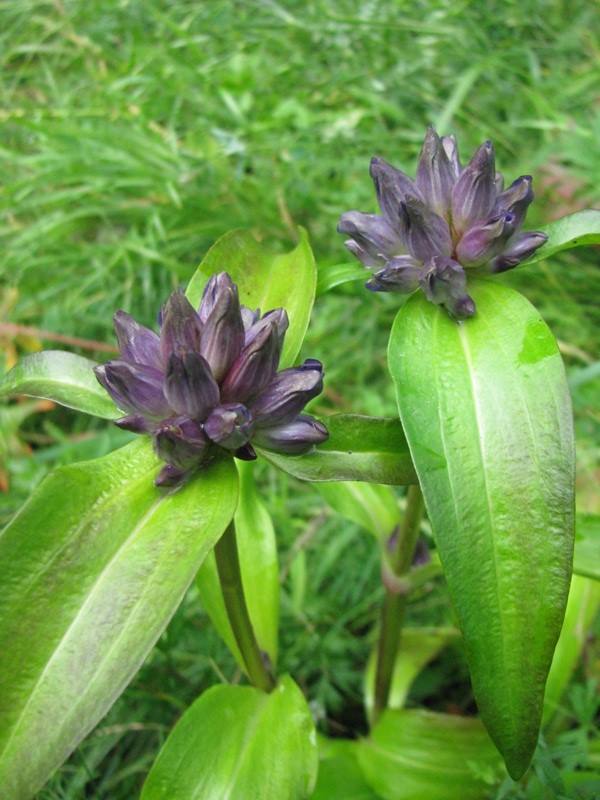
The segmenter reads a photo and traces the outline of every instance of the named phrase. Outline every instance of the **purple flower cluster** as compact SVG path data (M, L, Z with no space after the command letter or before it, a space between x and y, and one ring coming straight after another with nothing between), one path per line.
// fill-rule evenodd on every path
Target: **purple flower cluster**
M365 285L371 290L409 293L420 287L431 302L442 305L456 318L470 317L475 313L475 304L467 292L467 271L496 273L511 269L534 253L548 239L542 232L519 232L528 208L534 197L531 176L520 176L505 190L502 175L496 171L493 144L484 142L465 168L461 167L455 137L440 137L431 126L427 132L417 168L415 181L380 158L372 158L369 172L374 182L381 215L350 211L341 216L337 231L350 237L345 246L367 267L379 269Z
M115 421L120 428L152 436L155 452L166 464L155 481L157 485L170 486L179 483L186 475L202 466L219 448L245 460L257 458L252 444L281 453L293 455L304 453L329 436L326 427L310 416L300 413L308 401L317 396L323 389L323 370L320 362L309 359L300 366L277 372L288 319L283 308L262 315L240 305L237 288L226 272L209 279L197 313L181 290L172 294L162 311L160 336L140 324L122 310L116 313L114 323L121 357L95 369L96 377L126 416Z

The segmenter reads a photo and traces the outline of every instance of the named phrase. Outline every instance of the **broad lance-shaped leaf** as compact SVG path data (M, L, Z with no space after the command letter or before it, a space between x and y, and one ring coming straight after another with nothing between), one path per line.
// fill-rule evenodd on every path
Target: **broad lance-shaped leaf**
M329 430L329 439L303 456L284 456L257 448L261 456L283 471L302 480L313 481L362 481L384 484L406 485L416 483L417 479L402 426L398 420L367 417L356 415L333 415L322 420Z
M375 792L385 800L481 800L489 795L491 789L499 780L503 772L501 761L488 735L479 719L419 710L393 710L387 709L372 731L370 737L357 742L354 752L367 782Z
M189 284L186 294L192 305L198 307L205 284L211 275L225 270L238 287L240 302L251 309L260 308L263 313L283 306L289 317L289 327L286 333L280 364L280 369L293 365L303 340L309 321L315 296L317 276L316 267L306 232L299 228L300 241L296 248L285 254L273 254L264 249L248 231L242 230L231 231L219 239L208 252Z
M259 647L267 653L274 669L277 659L279 608L279 572L275 532L269 512L260 500L253 476L253 464L239 461L237 465L240 475L240 498L234 519L242 580L249 614ZM213 551L205 559L196 577L196 582L202 602L219 633L244 671L246 667L238 647L227 615Z
M340 482L317 482L316 487L319 492L339 515L354 522L369 531L383 544L391 536L401 520L401 515L398 499L390 486L380 485L371 483L350 481Z
M98 382L93 371L96 363L73 353L58 351L43 351L24 358L0 380L0 397L11 395L22 395L49 399L67 407L106 419L114 419L122 415L108 394Z
M398 314L391 335L388 358L396 388L399 409L465 643L475 696L484 722L515 780L525 772L537 741L545 683L563 619L571 575L574 515L574 444L571 406L564 369L555 341L541 317L522 295L500 284L482 281L471 284L477 312L474 318L460 324L419 296L412 296Z
M142 791L141 800L295 800L304 800L310 797L315 783L318 764L316 732L309 709L300 689L289 676L284 676L274 690L268 694L252 687L216 686L204 693L185 713L173 729L149 774Z
M548 241L528 259L520 264L519 268L530 265L550 257L562 251L588 245L600 244L600 210L587 209L566 216L551 222L540 228L548 235Z
M217 461L173 494L158 491L152 483L160 465L146 440L135 442L101 459L61 468L44 480L0 538L0 797L15 800L29 800L110 707L143 662L179 604L202 561L230 521L237 502L237 474L231 460Z
M600 580L600 515L588 513L576 514L576 536L573 569L577 574Z

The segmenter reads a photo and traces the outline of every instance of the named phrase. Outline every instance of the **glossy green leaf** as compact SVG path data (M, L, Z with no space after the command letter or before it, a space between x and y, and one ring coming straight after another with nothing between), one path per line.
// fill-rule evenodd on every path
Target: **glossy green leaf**
M276 255L265 250L248 231L240 230L233 231L220 238L209 251L190 282L186 294L195 307L199 304L205 284L211 275L225 270L238 286L241 303L253 309L260 308L263 313L282 306L287 312L290 323L285 339L280 368L292 366L300 349L309 321L315 296L317 275L315 263L306 232L300 229L300 241L296 248L289 253Z
M595 580L574 575L572 579L565 617L559 640L556 647L546 687L544 701L544 724L557 711L561 698L573 671L580 659L588 637L590 628L600 607L600 583Z
M243 587L249 614L259 646L269 656L273 667L277 660L279 609L279 572L275 532L269 512L260 500L253 477L253 467L250 463L237 462L240 475L240 498L235 517L236 533ZM244 671L245 666L228 619L219 580L214 552L211 552L204 561L195 580L203 604L219 633Z
M318 297L328 292L332 289L345 283L361 281L365 283L370 276L368 271L362 266L355 262L338 264L318 268L317 288L316 292Z
M283 471L300 479L310 481L364 481L374 483L404 485L415 483L417 479L401 424L397 420L375 418L356 415L333 415L323 420L329 431L329 439L304 456L286 456L260 449L260 455Z
M359 765L369 785L385 800L482 800L503 773L499 756L479 719L434 713L422 710L387 710L372 731L370 737L357 743L356 751Z
M341 516L354 522L373 534L381 543L385 542L399 524L401 516L398 500L392 488L388 486L361 482L347 481L349 482L320 482L316 484L316 488L334 510Z
M600 244L600 210L593 210L589 209L576 212L551 222L539 229L548 234L548 241L530 258L518 266L527 266L545 259L565 250L587 245L595 245Z
M576 533L573 569L577 574L600 580L600 516L595 514L582 513L576 515Z
M454 628L414 628L404 627L401 634L401 638L395 662L388 704L389 708L398 709L404 706L408 693L413 682L426 665L436 657L444 648L457 641L460 637L460 632ZM365 675L365 704L369 718L371 717L374 701L377 653L375 648L370 657Z
M114 419L122 415L106 391L98 382L93 371L97 363L80 356L65 351L43 351L24 358L0 380L0 396L21 395L49 399L67 407L106 419Z
M398 314L392 332L388 354L390 370L395 381L400 414L425 497L426 506L465 643L476 700L483 720L515 779L521 776L527 767L536 744L541 716L544 686L563 619L570 580L573 542L574 446L571 406L564 369L554 338L536 310L519 293L495 282L472 282L470 290L478 308L475 317L459 324L419 294L412 296Z
M355 752L356 741L342 739L332 740L321 736L318 740L320 761L316 788L310 800L380 800L380 796L376 794L368 785L358 765Z
M285 676L270 695L251 687L217 686L208 690L192 705L175 726L159 755L144 785L140 800L271 800L303 800L310 797L315 782L318 763L316 733L309 709L301 692L292 679Z
M176 492L162 493L152 485L159 466L148 441L139 440L103 458L62 468L46 478L0 537L0 687L0 797L16 800L29 800L109 708L143 662L179 604L202 561L232 518L237 501L237 475L231 460L217 461Z

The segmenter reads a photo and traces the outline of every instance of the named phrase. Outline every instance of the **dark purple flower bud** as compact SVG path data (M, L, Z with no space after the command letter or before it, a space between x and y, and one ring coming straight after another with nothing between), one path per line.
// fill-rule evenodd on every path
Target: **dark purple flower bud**
M164 391L171 409L177 414L200 420L204 420L219 400L219 389L206 360L196 352L182 348L179 355L174 353L168 358L164 382Z
M233 453L235 457L241 460L247 461L251 461L256 460L257 456L255 451L252 446L248 443L240 448Z
M496 195L502 192L504 188L504 179L503 174L496 170L494 180L494 187Z
M200 353L206 360L210 366L214 378L218 383L225 376L240 353L244 343L244 328L240 308L237 287L229 280L228 285L223 282L213 298L212 307L205 320L202 330L200 344Z
M419 280L422 268L422 264L409 256L402 256L388 262L383 270L376 272L370 280L365 284L367 289L371 291L388 291L400 293L410 293L419 287Z
M477 222L489 217L494 206L495 194L495 176L494 149L491 142L485 142L478 150L458 178L453 190L451 208L453 226L458 235Z
M180 419L166 420L155 433L153 439L155 451L160 459L182 470L187 470L197 467L209 455L210 442L203 432L199 424L191 420L184 418Z
M401 204L400 220L404 227L405 238L410 255L421 261L426 261L436 255L441 255L449 257L452 251L452 242L448 222L417 199L410 198Z
M428 299L433 303L444 306L451 315L459 319L472 316L476 310L473 302L466 292L466 275L461 265L450 259L435 256L425 267L422 274L420 284Z
M522 224L525 218L527 210L534 198L534 194L532 188L532 180L531 176L522 176L514 181L509 188L497 195L495 206L495 211L499 212L506 209L514 215L515 221L515 229L519 228Z
M452 189L456 180L457 174L454 166L450 162L442 142L433 128L429 126L419 159L416 176L416 184L428 207L435 212L443 217L447 214L450 207Z
M370 174L374 182L378 203L384 219L394 227L396 226L401 202L411 197L423 200L416 183L402 172L398 170L382 159L376 157L371 160L370 167Z
M121 429L140 434L144 433L148 433L151 431L152 427L150 423L142 414L137 413L125 417L114 420L114 424Z
M323 370L322 365L318 360L308 359L300 366L284 370L275 375L268 385L251 401L251 409L256 425L275 425L290 421L299 414L309 401L321 393L323 386Z
M227 402L245 402L260 391L271 379L276 371L281 350L281 338L279 333L277 316L273 315L269 320L265 317L249 331L250 341L246 345L223 382L221 388L221 400Z
M246 445L252 435L254 427L252 415L247 407L241 404L230 403L217 406L205 422L204 429L205 434L214 442L224 448L235 451Z
M281 348L285 334L289 326L289 320L287 314L284 309L281 308L269 311L259 318L256 321L251 327L246 330L244 344L246 346L250 345L257 337L262 336L265 328L270 329L274 327L275 334L278 342L279 352L281 352Z
M313 445L321 443L328 438L328 431L324 425L308 415L299 415L295 420L278 426L258 428L255 433L253 440L257 445L281 454L298 455L307 452Z
M260 319L260 309L252 310L244 306L240 306L240 311L242 318L245 333Z
M222 294L232 290L233 288L237 289L226 272L223 272L210 277L204 289L201 301L198 310L198 316L203 326L219 298Z
M178 290L172 294L164 307L162 313L162 323L160 339L162 360L166 364L171 354L182 350L198 351L200 346L201 326L199 316L189 302L182 291Z
M461 171L461 167L456 139L453 135L449 136L445 136L441 137L441 142L449 162L451 166L454 177L457 178Z
M150 366L160 370L162 366L160 352L160 341L157 334L135 321L130 315L123 311L117 311L114 316L114 326L121 357L127 361Z
M535 251L547 241L547 235L542 232L525 232L517 235L512 241L507 249L490 263L490 272L497 273L502 272L513 268L533 255Z
M187 471L176 467L170 464L164 464L166 465L162 468L154 482L157 487L168 488L180 485L184 480L188 473Z
M477 223L466 231L457 246L456 253L458 261L465 267L476 267L488 262L502 251L515 229L515 216L510 212L505 211L481 223Z
M168 403L164 395L162 386L163 378L162 373L152 367L117 359L109 362L104 367L96 367L94 371L98 380L109 393L118 407L125 411L136 413L155 418L159 418L169 411Z
M345 243L348 249L362 261L367 267L384 265L386 259L406 252L406 248L398 232L393 229L381 216L354 211L350 211L341 216L337 229L340 233L351 236L353 238Z

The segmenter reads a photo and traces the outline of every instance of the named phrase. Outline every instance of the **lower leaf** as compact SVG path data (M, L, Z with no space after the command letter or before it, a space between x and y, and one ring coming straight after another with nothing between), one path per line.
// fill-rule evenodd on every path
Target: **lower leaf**
M159 465L147 441L137 441L103 458L59 469L45 480L0 537L0 752L0 796L17 800L28 800L107 711L136 672L171 618L207 552L212 548L233 515L237 501L237 474L231 461L216 462L176 492L162 493L152 484Z
M303 800L310 797L315 784L318 762L316 731L304 696L291 678L286 675L269 695L253 687L217 686L208 690L189 708L174 728L159 755L144 785L140 800L247 800L263 798L277 800Z
M476 699L483 720L515 780L525 772L537 742L545 683L562 622L570 582L574 532L574 442L570 399L563 366L555 340L536 310L518 293L498 283L474 282L471 287L478 314L461 324L417 294L409 299L397 316L390 339L389 366L396 385L399 410L421 486L449 588L464 639Z

